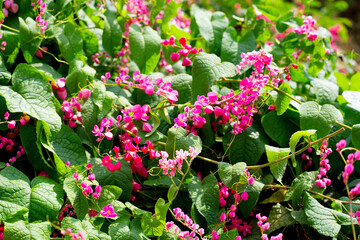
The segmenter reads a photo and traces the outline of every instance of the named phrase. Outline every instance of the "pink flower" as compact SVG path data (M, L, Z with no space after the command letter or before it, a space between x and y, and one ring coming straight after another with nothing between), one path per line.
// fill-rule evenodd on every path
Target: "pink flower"
M222 213L220 217L220 221L225 221L226 219L226 214L224 213Z
M248 199L248 193L247 192L243 192L242 194L241 192L241 199L245 201Z
M186 115L182 113L180 113L177 118L174 119L175 124L176 123L175 127L186 127L187 123L186 125L187 120Z
M152 130L152 126L148 123L143 123L143 128L141 129L145 132L151 132Z
M110 204L106 205L103 209L103 210L100 211L100 214L104 217L109 218L113 218L117 217L117 215L114 211L112 204Z
M10 129L14 129L16 125L16 124L15 120L11 120L8 124L8 128Z
M172 53L170 56L170 57L173 62L177 62L178 61L180 57L179 53Z
M86 89L83 89L79 92L78 97L84 99L82 100L87 100L89 97L91 93L91 92L90 90L85 88Z
M7 121L10 115L9 112L6 112L4 115L4 119Z
M211 236L212 236L212 240L218 240L219 238L219 236L215 230L213 230Z
M346 146L347 142L346 144L346 140L343 139L339 141L336 145L336 151L339 151Z
M38 176L40 176L49 177L45 171L41 171L43 172L39 172Z
M98 215L98 212L95 210L89 209L89 217L94 217Z
M187 57L185 57L182 62L182 66L188 66L192 64L192 61Z
M94 174L90 174L88 177L89 180L94 181L95 179L95 175Z

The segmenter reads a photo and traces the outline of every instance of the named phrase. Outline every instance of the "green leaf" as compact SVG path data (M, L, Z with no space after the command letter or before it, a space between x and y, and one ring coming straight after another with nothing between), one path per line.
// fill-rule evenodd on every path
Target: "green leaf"
M11 79L11 74L7 69L5 66L4 59L3 61L3 57L1 54L0 59L0 85L4 85L7 86Z
M224 150L228 149L232 138L234 136L234 139L231 145L230 144L229 155L230 163L234 164L238 162L244 162L248 165L255 165L259 160L261 156L265 151L265 144L267 144L267 139L258 131L254 127L250 126L241 133L237 135L232 135L231 130L226 133L223 140L223 144Z
M177 186L173 184L172 184L169 189L167 195L168 201L171 203L173 200L174 195L175 195L177 188Z
M147 236L160 236L163 234L164 226L166 222L166 217L167 211L170 205L170 203L165 204L165 200L161 198L156 202L155 207L155 213L154 217L151 213L147 213L142 217L141 222L141 226L144 232Z
M194 17L199 29L200 33L208 43L209 47L211 53L220 54L221 45L223 33L227 27L229 22L226 16L223 12L214 12L212 15L210 12L203 9L198 9L195 13Z
M81 30L81 34L83 41L83 49L87 57L90 59L92 55L93 55L99 52L99 42L97 36L96 38L96 34L88 30Z
M355 74L351 77L350 82L350 90L355 91L360 91L360 74L359 72Z
M296 207L300 201L302 194L302 193L305 189L309 189L314 185L318 171L313 171L309 172L305 172L301 174L294 179L291 184L292 189L288 189L287 193L286 191L285 201L293 200L293 207Z
M106 167L102 166L95 168L94 169L93 173L95 174L97 178L96 178L100 185L104 186L107 185L114 185L121 188L123 192L122 193L119 200L123 202L126 202L130 200L130 198L132 191L132 184L133 180L132 175L132 171L129 163L123 160L120 160L121 164L121 168L120 171L118 171L110 172ZM92 158L90 161L93 165L101 164L101 160Z
M60 51L63 57L69 62L76 58L81 59L83 55L82 52L83 46L83 42L81 33L73 24L68 22L65 26L63 30L60 34L56 36L57 41L59 45Z
M31 192L29 179L20 171L15 168L10 166L2 170L0 174L0 200L13 203L25 208L29 209L30 201L30 196Z
M165 6L164 12L162 20L162 31L167 32L169 29L169 24L170 20L177 16L178 12L178 9L181 5L181 3L177 3L176 1L172 0Z
M217 220L218 216L219 202L219 190L218 183L216 177L212 174L210 174L204 178L202 182L200 180L197 176L193 176L189 184L188 188L190 196L196 207L202 216L204 216L206 220L209 225L214 224Z
M20 126L20 137L21 141L26 153L27 153L27 157L32 166L41 171L45 171L49 174L53 175L54 173L56 177L56 172L52 166L45 160L41 152L41 147L39 148L37 144L37 137L36 128L30 124L26 124L22 126Z
M300 110L299 109L300 115L300 124L301 130L313 129L317 130L317 137L320 138L326 136L334 125L336 121L343 122L343 117L339 110L332 105L326 104L320 107L318 103L311 101L302 104Z
M290 27L296 27L299 25L294 16L294 11L291 11L286 14L282 16L277 20L276 24L276 28L278 32L282 33ZM303 23L299 24L302 25L302 24Z
M36 22L31 18L27 17L25 21L21 18L19 16L19 35L20 47L23 53L25 60L29 63L33 62L32 61L33 56L40 46L41 42L41 38L39 37L40 33L39 27L38 27Z
M114 222L110 224L109 229L109 235L110 235L112 239L131 240L141 240L148 239L143 232L140 223L141 220L138 218L136 218L130 222L129 217L127 216L122 216Z
M163 10L165 2L165 0L158 0L154 1L154 2L150 16L151 24L153 24L156 16Z
M254 9L258 11L261 11L262 14L266 16L266 17L272 21L276 21L279 16L280 16L280 12L274 6L266 5L253 5Z
M342 95L345 99L345 100L351 104L356 106L360 106L360 92L356 91L344 91L342 94Z
M312 84L313 88L311 88L311 92L315 94L317 101L318 99L319 104L333 103L336 99L338 95L339 91L339 87L336 83L326 80L315 79L314 81L311 81L311 86Z
M291 216L299 223L305 225L309 225L309 222L307 220L307 216L305 214L305 210L301 209L302 210L294 211L291 212Z
M250 215L258 201L260 193L262 190L264 186L264 185L261 181L255 180L254 184L251 185L246 188L245 190L248 194L248 199L245 201L241 201L239 205L240 210L243 216L246 217L250 216Z
M111 57L115 57L115 56L121 48L122 44L122 35L123 33L119 24L116 18L116 14L110 11L110 10L106 10L104 16L104 29L102 37L102 40L103 46L105 50Z
M132 24L130 27L129 38L129 42L132 60L136 63L139 68L141 73L147 74L153 71L157 65L160 58L160 50L161 46L160 43L161 39L158 33L154 30L149 27L144 27L143 33L138 25Z
M151 132L150 132L146 134L145 133L145 137L150 137L157 129L160 125L160 120L158 116L150 109L149 108L149 112L153 118L154 122L154 124L152 128Z
M274 147L267 145L265 145L266 153L269 164L270 163L282 158L288 156L290 152L290 148L280 148ZM282 178L285 172L287 164L287 160L285 160L278 163L271 165L270 166L270 170L276 180L282 183Z
M1 31L2 33L2 41L5 41L7 44L5 50L1 52L3 52L4 60L6 64L6 67L9 68L14 64L20 49L19 34L14 32L6 31Z
M93 240L100 240L104 239L105 240L111 240L111 237L107 234L97 229L93 226L89 220L81 220L70 217L66 217L62 220L61 224L61 228L64 229L71 228L73 233L77 233L82 232L84 235L86 239ZM67 235L66 237L65 235L65 239L70 240L71 236Z
M206 95L210 90L211 86L215 84L216 80L220 79L222 77L232 77L236 75L236 67L232 63L226 62L221 63L220 58L213 54L201 53L194 59L192 74L193 75L192 88L192 96L194 101L196 100L198 95Z
M261 122L264 129L267 135L274 141L280 145L278 146L284 147L288 147L289 145L289 140L292 134L293 133L298 129L296 125L295 125L285 117L277 115L276 111L270 111L265 115L261 118Z
M22 220L15 222L5 222L5 225L4 240L48 240L50 236L51 232L51 226L49 222L29 223L27 223Z
M62 75L58 72L51 66L47 64L43 63L34 63L30 65L34 67L37 69L37 70L43 73L53 79L58 79L62 77Z
M296 164L295 159L295 153L296 147L299 141L302 137L306 138L309 137L316 132L318 131L314 130L308 130L306 131L298 131L293 134L292 135L289 143L292 156L293 164L297 165Z
M246 163L242 162L239 162L233 165L230 164L225 162L219 162L218 166L219 172L218 171L221 180L226 186L232 189L237 189L237 184L245 185L249 184L246 178L243 173L243 172L246 167ZM236 184L235 186L233 185Z
M155 107L159 109L157 110L161 118L167 122L167 123L171 124L171 122L169 114L166 108L165 106L164 108L164 104L168 102L167 101L166 99L162 101Z
M148 213L150 212L141 209L137 207L129 202L126 202L125 204L127 208L131 210L134 215L138 215L141 216L147 213Z
M5 97L9 111L14 113L15 112L26 113L33 117L46 122L50 128L52 136L54 136L60 131L61 125L61 118L57 113L55 107L55 100L49 83L45 76L38 71L34 67L24 64L19 64L14 71L12 78L13 87L4 86L0 86L0 94Z
M190 146L194 148L198 153L200 153L202 149L202 143L200 137L192 134L186 135L187 134L185 129L180 127L176 128L173 127L169 129L168 133L168 137L165 148L166 151L169 155L171 157L175 156L175 150L179 150L182 149L188 151Z
M232 230L221 233L219 236L220 237L219 240L223 240L236 239L237 236L239 236L239 234L237 230L238 229L232 229Z
M287 111L285 110L287 110L291 100L291 98L279 92L277 97L275 100L275 104L277 112L277 115L281 115ZM281 90L291 95L292 95L291 88L289 84L285 82L283 82L279 88Z
M24 215L28 213L29 210L25 207L21 206L11 202L0 200L0 220L1 222L5 222L7 220L20 219L24 219Z
M83 88L89 84L88 81L89 79L93 79L95 75L96 71L92 68L86 65L81 61L77 59L75 59L70 63L69 68L69 73L66 78L66 86L70 93L70 94L74 94L78 92Z
M345 74L338 72L334 72L334 75L336 78L337 85L344 91L349 90L350 86L350 82Z
M102 204L109 201L116 200L120 197L122 193L122 189L116 186L112 185L105 185L107 186L103 186L102 189L101 194L97 202L101 209L102 208L107 204ZM125 208L125 205L124 206Z
M355 147L355 148L360 149L360 124L357 124L352 126L351 135L352 142Z
M308 83L309 81L309 77L308 79L305 75L304 68L301 64L298 68L299 69L291 68L290 70L291 76L293 81L303 83Z
M65 163L68 161L70 161L71 166L83 165L87 163L87 159L83 145L81 140L79 136L67 125L62 125L61 129L58 135L54 139L51 144L55 152L61 160Z
M187 74L180 74L166 78L167 79L169 78L170 83L171 81L171 86L173 90L177 90L179 94L178 99L178 104L184 104L191 101L192 99L192 76Z
M311 226L315 229L321 234L325 236L331 237L335 237L337 236L339 232L341 227L337 222L336 218L332 212L327 208L321 205L317 200L312 197L307 193L306 194L307 198L305 202L305 214L307 217L307 221L308 221L310 226Z
M81 220L84 219L88 212L89 206L88 200L85 197L82 192L82 188L81 187L77 185L76 179L71 175L69 175L69 176L65 178L63 188L64 189L66 193L68 198L73 206L78 218ZM97 169L96 167L94 170Z
M279 229L283 227L289 226L295 223L295 221L291 215L291 211L288 209L284 207L279 203L277 203L277 204L273 206L268 217L268 222L270 223L270 227L269 232L270 233Z
M63 204L64 200L64 193L61 185L57 183L53 180L45 177L40 176L33 179L31 183L32 188L31 191L30 200L29 219L30 221L41 220L46 221L48 220L53 221L57 220L58 214Z

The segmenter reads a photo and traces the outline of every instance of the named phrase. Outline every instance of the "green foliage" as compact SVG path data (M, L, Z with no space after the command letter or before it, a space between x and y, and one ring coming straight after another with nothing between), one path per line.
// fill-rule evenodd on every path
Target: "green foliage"
M44 1L44 14L36 1L0 1L5 6L1 14L0 80L0 235L6 240L45 240L59 236L59 230L72 229L61 238L70 239L82 236L87 239L175 240L183 238L178 228L185 234L196 226L196 235L202 239L210 239L216 232L220 239L260 239L263 233L257 225L256 213L268 217L269 229L265 231L269 239L282 232L284 239L307 237L311 239L347 239L360 234L356 219L349 216L359 210L359 200L347 194L359 183L358 162L354 161L355 171L347 176L343 173L345 164L352 164L352 157L357 159L360 146L360 80L354 51L342 52L339 42L347 40L347 29L352 21L338 15L347 16L346 8L353 9L353 3L344 1L302 1L304 11L290 1L202 1L197 5L173 0L133 1ZM308 26L303 34L297 32L309 15L317 22ZM336 152L337 144L343 138L346 142L345 149ZM326 187L319 187L326 180Z

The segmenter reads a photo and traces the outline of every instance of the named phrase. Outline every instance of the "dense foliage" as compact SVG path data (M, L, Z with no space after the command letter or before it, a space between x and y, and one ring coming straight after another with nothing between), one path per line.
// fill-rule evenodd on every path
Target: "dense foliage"
M347 28L352 22L335 15L349 6L346 1L326 1L326 8L318 1L297 1L293 3L281 0L205 1L200 2L167 0L90 1L80 0L2 0L0 62L0 157L0 239L16 240L35 239L160 239L250 239L357 239L360 232L360 180L360 165L360 79L353 52L346 53L339 48L347 39Z

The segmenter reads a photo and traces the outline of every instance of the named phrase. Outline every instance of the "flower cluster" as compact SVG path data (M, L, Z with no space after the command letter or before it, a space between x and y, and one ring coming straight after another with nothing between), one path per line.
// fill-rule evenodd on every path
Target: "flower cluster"
M185 226L189 228L192 231L180 231L179 233L179 228L175 226L174 232L180 239L195 240L199 240L199 237L196 235L202 236L205 232L203 228L202 228L197 224L186 214L179 208L174 208L173 211L175 218ZM165 227L168 232L174 226L174 222L170 221L172 222L166 222Z
M15 133L17 136L18 132L16 128L14 132L8 132L6 137L0 135L0 150L4 149L8 152L10 152L14 150L15 146L15 142L14 141L15 137ZM6 163L6 166L9 166L15 162L19 158L24 154L25 154L25 150L22 145L19 145L17 148L16 155L14 156L9 158L8 163ZM14 129L16 124L15 120L11 120L8 124L8 128L10 129ZM7 120L9 116L9 114L7 111L5 114L5 120Z
M136 182L134 181L136 180L133 180L132 191L133 193L137 192L142 188L140 184ZM135 197L136 196L132 195L131 194L130 201L135 201Z
M360 160L360 151L358 150L353 153L348 154L345 167L344 166L344 171L342 175L344 182L346 185L350 175L353 173L354 169L354 164L356 160ZM346 140L340 140L336 145L337 149L336 150L342 154L342 153L341 149L345 147L347 143L346 144ZM357 195L360 193L360 186L356 185L350 192L350 196Z
M332 150L331 148L327 148L327 140L324 140L319 149L320 149L320 163L319 174L317 175L317 179L315 182L315 184L319 187L324 188L325 186L329 186L331 185L331 181L326 175L327 171L330 170L331 167L327 158L327 157L331 152L332 154Z
M295 28L294 31L295 32L299 34L306 34L308 40L314 41L317 39L318 35L315 28L316 20L311 17L312 16L308 16L304 18L303 25L302 25Z
M38 0L37 3L38 4L31 3L31 6L33 6L35 10L36 9L39 7L39 14L36 18L37 26L39 26L42 33L43 35L47 27L48 22L44 19L43 18L45 14L46 9L46 5L44 1L43 3L43 0Z
M56 82L51 82L51 86L53 91L57 90L56 91L56 92L58 96L61 100L65 100L67 96L67 92L65 88L66 83L65 78L61 78L55 81Z
M189 151L185 151L182 149L178 151L177 149L176 154L176 155L175 159L168 159L169 157L168 153L164 151L160 151L161 158L159 161L159 165L162 170L163 168L163 174L165 175L169 174L172 177L174 177L177 170L181 172L183 162L186 161L188 157L190 157L190 161L195 158L198 154L198 153L194 148L190 147L189 146Z
M105 166L110 172L115 172L113 171L119 170L119 172L121 168L121 164L118 160L115 164L112 163L111 158L109 155L105 155L102 159L102 161L101 165Z
M258 220L257 224L261 231L262 236L261 237L262 240L269 240L268 235L264 233L264 231L269 229L270 227L270 223L268 222L264 222L268 219L267 218L266 216L261 216L260 212L259 214L256 215L256 217ZM273 236L269 239L272 240L282 240L283 234L281 233L280 232L277 236Z
M81 182L80 186L83 188L83 192L82 190L83 195L87 198L92 194L92 196L96 199L98 199L100 197L102 189L103 188L99 185L95 187L95 193L93 190L92 186L85 182ZM77 171L73 174L73 176L76 180L76 184L78 184L80 180L80 177ZM89 178L89 180L93 181L94 179L95 181L95 177L92 173Z
M69 204L65 204L62 208L59 213L58 220L59 221L61 222L65 217L70 216L70 217L75 215L76 214L74 209L73 206L74 205Z
M85 233L80 232L76 233L73 233L71 228L67 228L66 230L62 230L60 231L61 235L66 236L64 235L68 235L71 236L71 240L86 240L86 238L84 234Z
M77 97L72 97L70 101L63 101L62 105L62 109L64 112L63 120L69 120L69 126L73 129L76 125L76 120L82 123L81 112L81 102L88 99L90 95L91 91L88 89L82 89L79 93ZM66 91L65 89L65 93L66 95Z
M169 82L164 83L163 79L161 78L156 79L154 84L152 80L147 76L142 75L139 71L135 71L133 74L133 81L128 81L129 77L129 76L123 73L120 73L118 77L115 77L115 82L118 84L126 84L125 88L128 87L134 87L139 89L143 91L148 95L153 95L156 90L156 95L158 95L162 96L168 100L169 102L174 103L178 101L178 91L172 89L171 87L171 83ZM157 89L154 88L156 87Z
M312 165L312 159L304 152L303 154L302 152L301 159L306 160L307 160L306 164L304 166L305 171L308 170L306 169ZM311 153L313 150L312 148L308 148L307 151L307 153Z
M95 135L93 136L99 137L95 140L99 141L103 140L104 137L109 140L113 139L113 135L111 131L110 132L110 128L114 123L114 122L112 118L103 118L100 122L100 128L98 125L94 125L94 130L91 132ZM102 131L106 130L105 131L105 132Z
M184 37L181 38L177 41L181 44L179 46L175 44L175 39L177 39L173 36L172 35L169 39L165 39L161 40L161 44L166 47L167 46L177 47L182 48L179 50L171 54L170 57L173 62L177 62L180 58L180 57L184 57L182 61L182 66L188 66L192 64L191 58L195 56L197 54L204 51L203 50L202 48L198 49L196 47L192 47L191 45L187 43L187 39ZM192 56L188 55L192 53Z
M248 194L249 193L245 192L240 193L234 190L231 190L231 194L233 195L235 201L234 202L226 212L221 214L219 220L226 223L224 224L226 224L223 229L225 231L235 229L237 229L239 233L242 233L244 237L248 234L252 233L251 232L251 228L253 228L246 222L244 222L236 216L236 212L237 208L241 201L246 201L248 198ZM224 185L220 182L218 184L220 188L219 191L220 203L220 207L224 207L227 203L225 199L226 198L228 198L229 194L229 189ZM217 235L216 231L212 231L212 239L217 239ZM230 202L230 199L227 200Z
M4 12L5 17L8 17L8 11L13 12L11 13L16 14L18 11L19 7L17 3L14 3L14 0L5 0L4 3L3 14Z

